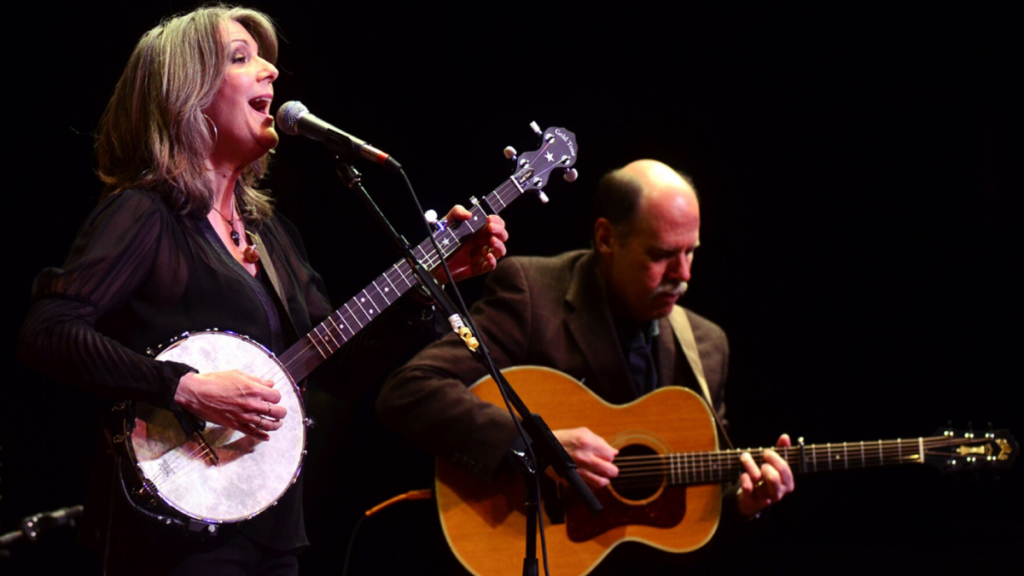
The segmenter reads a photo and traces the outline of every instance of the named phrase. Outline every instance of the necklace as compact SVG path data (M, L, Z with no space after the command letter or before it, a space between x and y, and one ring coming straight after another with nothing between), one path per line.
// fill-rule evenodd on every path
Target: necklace
M255 263L259 260L258 243L257 236L245 229L247 246L244 250L244 258L246 262ZM211 208L231 227L230 238L236 247L240 247L240 235L237 231L234 224L235 218L227 218L215 207ZM234 204L232 204L232 216L234 216Z
M229 224L230 228L230 238L237 248L240 244L240 236L235 228L234 221L234 204L232 204L232 218L228 218L223 215L216 207L212 207L213 210L218 213L225 222Z

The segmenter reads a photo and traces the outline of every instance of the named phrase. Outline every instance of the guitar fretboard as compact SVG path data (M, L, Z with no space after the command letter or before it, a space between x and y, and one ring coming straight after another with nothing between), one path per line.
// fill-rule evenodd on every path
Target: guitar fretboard
M949 434L940 436L887 440L834 443L772 448L787 462L794 473L809 473L914 463L925 463L928 456L982 460L1001 459L999 448L991 449L998 441L988 435L970 435L960 437ZM735 480L744 470L740 457L742 453L749 452L758 466L764 463L763 453L765 447L724 451L681 453L616 458L615 463L621 470L615 484L648 484L652 477L665 477L670 485L690 485L716 483Z

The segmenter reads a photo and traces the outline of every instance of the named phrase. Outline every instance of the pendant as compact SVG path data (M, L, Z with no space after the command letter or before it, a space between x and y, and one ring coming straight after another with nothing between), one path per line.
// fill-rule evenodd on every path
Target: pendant
M240 236L238 232L235 230L233 228L230 234L230 238L237 248L240 244Z
M247 246L244 250L243 255L246 262L251 263L256 263L259 259L259 254L257 249L253 246Z

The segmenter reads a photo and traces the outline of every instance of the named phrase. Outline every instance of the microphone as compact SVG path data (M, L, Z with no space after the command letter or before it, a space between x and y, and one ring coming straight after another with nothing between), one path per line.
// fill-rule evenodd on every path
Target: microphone
M309 112L308 108L299 101L289 101L280 106L276 116L277 125L286 133L292 135L300 134L323 143L336 154L345 158L353 158L359 156L396 171L401 170L401 165L390 155L355 137L333 126Z

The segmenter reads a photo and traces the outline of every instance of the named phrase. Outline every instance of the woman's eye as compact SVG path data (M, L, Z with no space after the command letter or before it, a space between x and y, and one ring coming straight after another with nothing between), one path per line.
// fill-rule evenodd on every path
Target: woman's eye
M244 63L247 59L244 53L236 53L232 58L232 62L235 63Z

